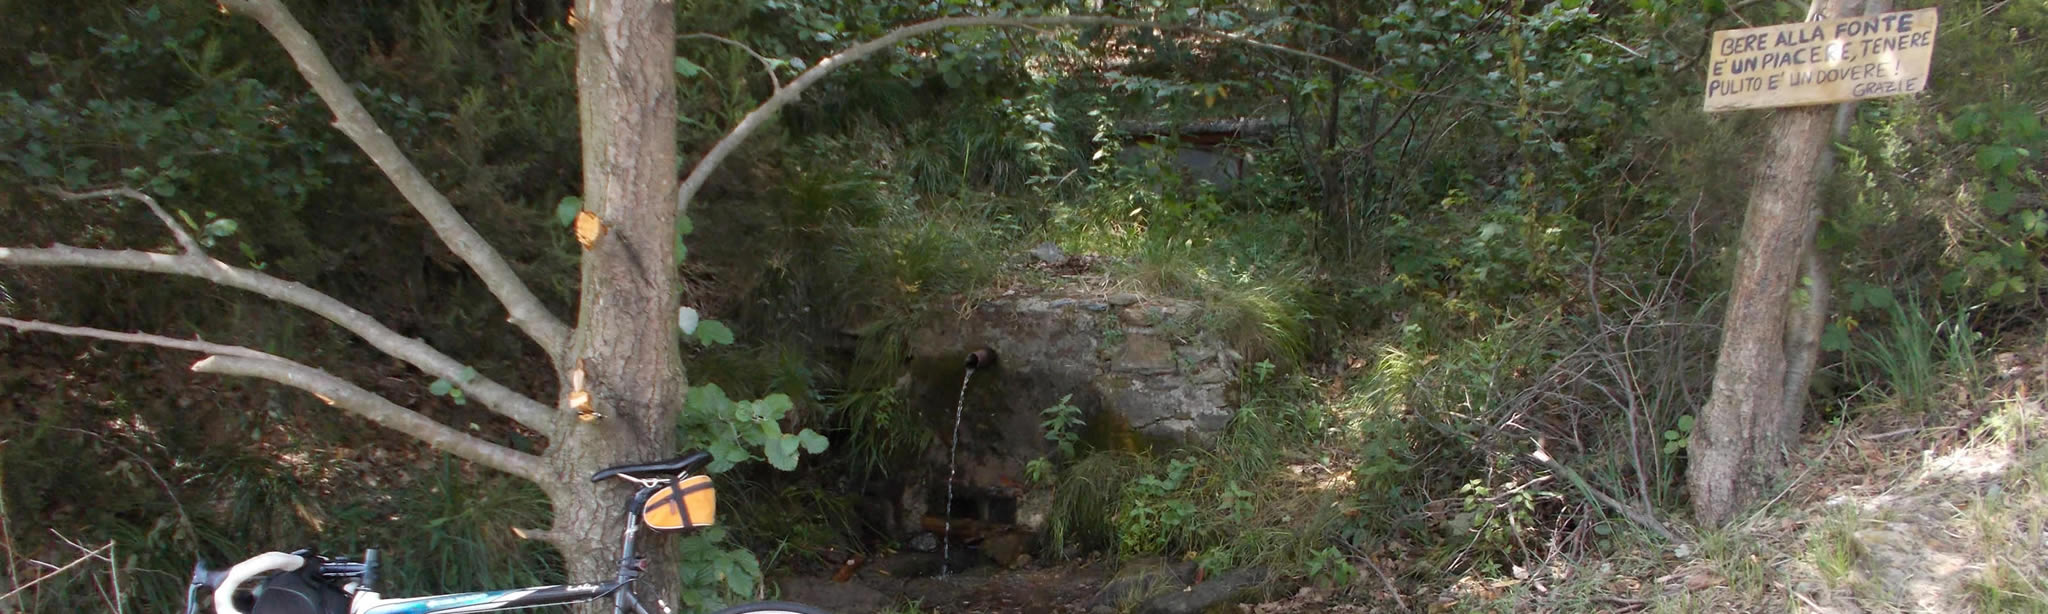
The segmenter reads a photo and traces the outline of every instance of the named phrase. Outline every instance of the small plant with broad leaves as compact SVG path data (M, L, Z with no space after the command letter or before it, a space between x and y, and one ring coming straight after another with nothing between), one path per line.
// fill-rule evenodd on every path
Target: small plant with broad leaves
M709 611L727 606L716 597L721 594L752 596L762 576L759 560L745 549L723 547L727 532L721 527L710 527L681 539L679 543L682 590L678 596L689 611Z
M681 421L683 440L714 455L708 471L715 473L724 471L741 462L762 458L778 469L787 471L796 469L800 450L814 454L823 452L829 443L826 438L808 428L792 433L783 433L780 422L795 405L786 394L777 393L755 400L732 400L716 383L692 387L687 395L685 415ZM762 452L760 457L753 455L754 448Z
M1672 455L1688 447L1691 433L1695 420L1691 415L1680 416L1673 429L1664 431L1662 435L1665 442L1663 449L1664 454Z
M1117 515L1119 530L1118 540L1121 553L1127 555L1147 555L1165 552L1173 543L1176 537L1196 519L1197 508L1183 490L1198 464L1188 459L1176 458L1169 461L1163 476L1141 475L1125 488L1125 506Z
M443 378L438 378L429 385L429 392L435 396L449 398L455 405L466 405L466 397L462 386L475 379L479 373L472 367L465 367L456 380L450 380Z
M1072 394L1062 396L1059 402L1040 413L1045 419L1041 425L1045 432L1045 438L1053 443L1059 456L1065 459L1072 459L1076 453L1075 445L1079 439L1078 428L1085 425L1079 408L1071 404ZM1028 478L1035 482L1043 483L1050 481L1055 466L1049 456L1035 459L1027 463L1025 470Z

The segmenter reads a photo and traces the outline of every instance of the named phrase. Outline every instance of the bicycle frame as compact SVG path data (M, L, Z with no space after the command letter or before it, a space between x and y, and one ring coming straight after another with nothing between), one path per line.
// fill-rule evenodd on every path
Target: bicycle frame
M637 534L642 523L641 512L648 498L666 482L626 477L642 486L628 505L617 579L601 584L552 585L508 590L486 591L386 600L370 589L357 591L350 609L351 614L448 614L498 611L578 603L615 596L613 614L650 614L630 588L644 570L645 561L636 556ZM667 604L657 602L664 614L671 611Z
M449 614L500 611L587 602L609 596L614 596L614 614L650 614L632 591L631 586L645 570L645 561L636 554L637 536L642 524L641 511L652 493L672 481L654 480L621 476L642 486L628 504L618 574L615 580L600 584L549 585L516 589L483 591L384 600L372 586L359 586L354 592L349 610L351 614ZM323 566L323 573L332 577L359 577L363 584L373 584L374 559L366 555L366 563L335 563ZM188 593L186 614L193 614L203 582L196 570L194 583ZM672 612L668 604L656 601L663 614ZM234 590L233 586L223 586L221 590Z

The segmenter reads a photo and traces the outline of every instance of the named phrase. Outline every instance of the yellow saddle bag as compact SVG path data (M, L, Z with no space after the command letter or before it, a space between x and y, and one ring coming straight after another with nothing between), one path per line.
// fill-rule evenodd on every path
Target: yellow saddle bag
M679 530L709 526L714 523L716 495L709 476L700 475L691 477L659 489L649 497L642 511L642 519L649 527L659 530Z

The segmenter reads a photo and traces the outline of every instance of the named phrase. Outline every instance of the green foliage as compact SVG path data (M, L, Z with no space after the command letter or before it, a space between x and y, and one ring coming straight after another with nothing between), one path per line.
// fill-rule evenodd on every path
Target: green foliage
M1073 395L1065 395L1054 405L1043 410L1040 415L1046 419L1041 424L1046 439L1053 443L1057 455L1064 461L1071 461L1076 455L1076 444L1081 438L1080 429L1086 425L1081 416L1081 410L1070 403ZM1053 478L1054 468L1053 457L1049 456L1033 459L1026 464L1025 470L1028 480L1040 483L1048 482Z
M1635 1L1631 12L1573 1L1515 4L1312 1L1279 8L1180 1L1105 4L1104 14L1180 22L1341 58L1372 74L1335 76L1328 66L1216 40L1141 27L1051 32L980 28L925 36L848 69L810 92L714 179L676 246L690 304L722 319L683 324L692 377L681 441L714 451L718 471L756 459L790 470L805 453L824 471L885 473L933 441L899 386L911 332L988 293L1073 280L1007 261L1044 240L1095 255L1085 276L1203 304L1198 321L1153 323L1183 335L1226 339L1242 357L1241 414L1216 451L1164 459L1073 450L1079 408L1064 400L1041 417L1063 467L1033 466L1056 492L1050 539L1059 551L1188 556L1214 568L1266 563L1281 572L1338 585L1352 579L1356 554L1396 540L1450 573L1497 574L1525 560L1538 531L1614 524L1530 483L1544 476L1518 459L1542 436L1562 459L1611 491L1670 506L1704 385L1713 320L1748 166L1759 141L1759 120L1697 113L1698 80L1684 76L1706 35L1735 21L1797 20L1796 7ZM0 234L0 246L55 242L159 250L172 246L153 219L130 204L56 205L17 187L131 185L159 197L217 255L343 296L521 390L545 390L552 376L518 336L469 333L500 329L503 312L460 266L447 261L259 30L206 4L130 7L122 2L18 6L0 52L24 68L0 77L0 200L40 209ZM1945 10L1940 85L1917 97L1864 102L1829 183L1821 246L1840 282L1837 316L1823 339L1838 379L1876 383L1885 406L1936 409L1953 382L1981 375L1976 359L1998 335L2039 320L2048 205L2041 164L2047 14L2038 4L1971 0ZM563 227L580 211L572 40L559 15L532 16L530 5L434 0L394 11L317 1L299 7L375 115L452 200L554 305L573 304L577 250ZM75 517L136 548L145 568L176 570L178 550L259 538L277 544L358 533L432 546L444 555L404 574L447 579L448 587L559 575L559 562L512 542L456 497L488 501L522 520L542 512L538 494L441 465L440 475L356 509L327 499L320 479L271 460L205 454L210 476L168 476L182 490L233 494L180 522L160 500L67 506L62 458L80 442L56 434L113 424L171 423L109 400L87 417L36 413L6 426L6 508L11 520ZM362 383L389 377L325 324L245 307L244 298L183 283L26 275L6 282L0 308L81 323L204 334L296 354ZM1076 10L1060 3L852 1L679 4L693 30L721 33L767 57L767 71L787 80L811 61L901 23L948 15L1041 14ZM761 60L719 40L679 38L676 67L684 150L699 151L771 91ZM1140 145L1127 120L1183 121L1221 116L1283 118L1273 135L1220 146L1252 161L1252 172L1232 187L1196 183L1160 155L1196 144L1170 137ZM763 560L732 548L747 532L683 539L691 607L710 607L757 587ZM228 439L161 443L169 467L195 450L238 450L247 433L279 428L301 400L238 403L180 420L222 424ZM418 403L463 420L464 381L433 380ZM86 478L94 492L134 492L155 482L132 468ZM838 530L792 513L759 526L762 533ZM354 428L293 426L306 442L356 437ZM174 600L172 581L142 573L149 602ZM1987 574L1987 603L2018 585ZM388 527L391 514L429 526L418 535ZM765 483L752 496L793 498Z
M2041 200L2048 190L2039 161L2048 141L2048 129L2044 129L2038 113L2029 103L2016 102L1982 103L1961 107L1947 127L1951 137L1975 149L1970 156L1981 178L1974 186L1984 226L1959 268L1943 278L1944 287L1952 292L1966 288L1980 293L1988 300L2009 302L2030 299L2048 278L2048 266L2042 265L2040 255L2048 252L2048 204Z
M712 527L681 537L675 547L679 554L677 563L682 570L682 589L679 595L685 606L694 611L716 610L731 603L751 599L763 577L759 560L747 550L724 546L728 534L722 527Z
M830 442L807 427L795 433L783 433L780 422L793 406L789 396L779 393L771 394L761 399L740 401L730 400L716 383L690 387L683 415L679 420L679 436L688 448L707 450L715 458L706 470L712 473L724 472L739 463L760 458L784 472L796 469L800 450L812 454L822 453ZM752 451L756 447L763 455L757 458Z
M695 330L691 333L691 337L704 345L730 345L734 343L735 337L731 329L719 321L713 320L700 321Z
M1040 424L1045 433L1045 438L1055 444L1055 448L1062 456L1071 457L1075 454L1075 444L1079 439L1078 429L1086 424L1081 418L1081 410L1070 403L1073 395L1069 394L1062 397L1059 402L1040 413L1046 419Z
M1690 414L1678 418L1674 428L1664 431L1663 435L1664 445L1662 450L1664 454L1671 455L1688 448L1695 420Z
M1884 325L1871 327L1848 349L1849 371L1860 378L1884 384L1882 400L1901 412L1918 413L1934 410L1951 382L1975 382L1981 335L1970 327L1970 310L1960 309L1939 321L1930 318L1927 309L1915 299L1904 302L1891 299L1888 291L1866 290L1864 294L1877 300L1860 303L1852 301L1849 307L1868 306L1867 313L1883 319ZM1836 325L1839 332L1860 322L1852 315ZM1836 332L1831 341L1839 345L1847 334Z
M1184 533L1191 528L1197 505L1180 491L1185 484L1196 465L1189 459L1175 458L1170 460L1161 475L1141 475L1125 487L1121 498L1123 505L1115 517L1120 529L1118 534L1119 554L1126 556L1157 555L1170 545L1184 545Z

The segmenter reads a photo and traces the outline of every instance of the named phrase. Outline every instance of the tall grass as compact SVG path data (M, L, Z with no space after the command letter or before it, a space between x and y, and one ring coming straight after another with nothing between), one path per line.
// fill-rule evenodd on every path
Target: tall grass
M1884 382L1881 401L1904 411L1917 414L1935 409L1951 382L1975 382L1981 349L1977 346L1981 336L1970 328L1970 309L1959 308L1945 319L1936 320L1928 315L1929 310L1916 300L1888 302L1882 309L1887 318L1886 324L1870 333L1853 352L1852 369L1867 379Z

